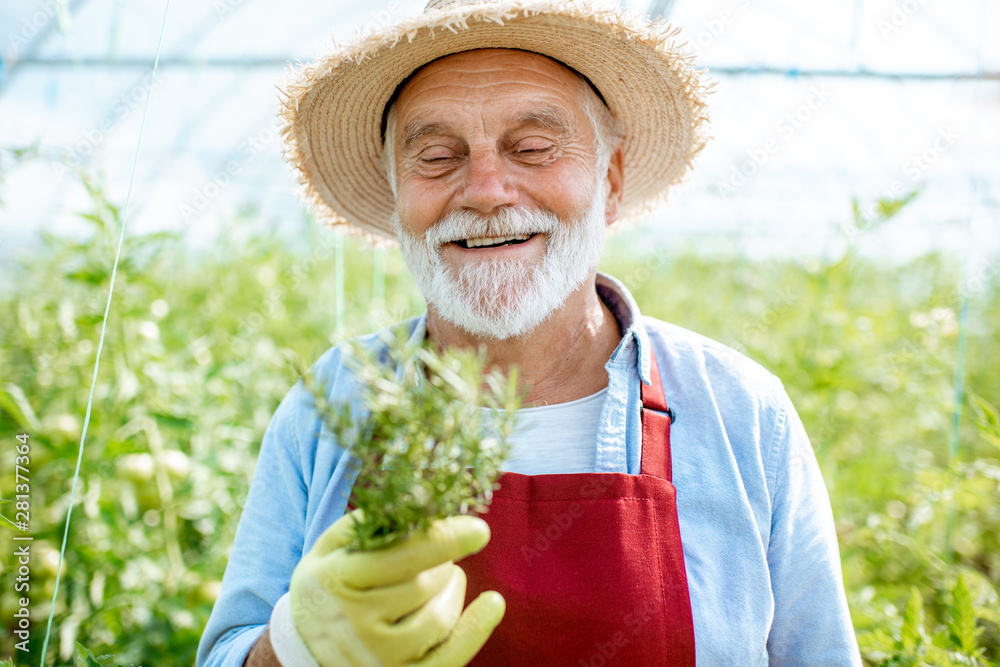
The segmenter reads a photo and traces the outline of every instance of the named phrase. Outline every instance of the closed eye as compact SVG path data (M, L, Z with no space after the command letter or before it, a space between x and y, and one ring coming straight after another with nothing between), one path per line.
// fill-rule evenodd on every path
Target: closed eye
M531 142L526 145L517 147L513 153L513 157L528 166L543 166L548 164L553 160L556 155L556 146L552 144L541 145L537 142Z
M454 159L457 155L456 151L452 147L441 145L433 145L423 149L417 156L420 161L426 164L442 163Z

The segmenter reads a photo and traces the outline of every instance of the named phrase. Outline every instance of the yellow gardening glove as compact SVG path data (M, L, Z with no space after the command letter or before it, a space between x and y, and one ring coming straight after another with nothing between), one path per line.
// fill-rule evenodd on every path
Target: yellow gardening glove
M413 535L388 548L364 552L350 552L345 548L352 538L354 510L328 528L294 570L290 586L290 605L295 628L321 667L349 666L354 667L413 665L424 667L457 667L466 665L478 652L502 618L505 610L504 598L495 591L484 592L463 611L467 580L461 568L452 562L481 550L489 540L489 528L483 520L472 516L455 516L434 522L426 534Z

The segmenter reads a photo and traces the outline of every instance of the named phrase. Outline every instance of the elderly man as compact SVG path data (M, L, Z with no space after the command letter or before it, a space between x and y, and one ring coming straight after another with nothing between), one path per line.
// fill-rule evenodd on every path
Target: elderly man
M485 518L451 517L383 552L347 552L347 499L355 481L348 455L320 429L318 417L301 383L283 400L266 434L221 592L199 649L197 665L606 665L860 665L846 604L829 501L805 432L779 381L754 363L703 337L641 315L624 285L596 270L607 228L650 209L685 172L703 142L703 86L664 28L574 2L433 2L423 14L304 67L285 88L286 149L318 217L372 235L393 236L427 301L427 313L400 325L415 342L429 337L439 348L485 346L492 365L518 368L528 393L500 489ZM323 356L314 367L333 400L347 400L358 390L338 346ZM372 334L364 343L378 349L384 338Z

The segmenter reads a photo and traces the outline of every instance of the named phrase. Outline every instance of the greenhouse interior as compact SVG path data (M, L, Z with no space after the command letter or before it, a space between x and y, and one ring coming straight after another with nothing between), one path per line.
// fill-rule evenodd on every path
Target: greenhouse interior
M318 222L288 161L280 110L283 87L307 62L431 11L423 0L318 3L310 0L6 0L0 9L0 278L6 286L0 299L0 539L0 665L234 665L198 646L235 575L224 576L240 534L254 530L248 497L269 424L287 395L329 349L426 312L428 303L397 244ZM706 337L778 378L804 428L829 498L854 651L863 665L1000 665L1000 39L1000 4L991 0L859 0L794 3L787 0L515 0L519 7L585 4L608 21L660 22L678 30L668 40L704 81L708 139L685 178L648 215L607 235L598 269L622 282L644 315ZM612 622L579 665L617 664L638 641L601 653L616 627ZM712 664L708 639L695 610L694 645L704 647L697 664ZM677 440L687 431L678 408Z

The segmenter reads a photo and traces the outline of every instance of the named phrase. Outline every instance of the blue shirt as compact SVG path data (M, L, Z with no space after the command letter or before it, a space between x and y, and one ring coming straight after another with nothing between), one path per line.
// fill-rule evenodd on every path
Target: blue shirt
M829 498L805 430L779 380L757 364L721 344L674 325L642 316L625 286L609 276L597 274L597 292L618 320L623 337L605 366L609 382L597 436L594 472L639 473L641 444L639 379L649 384L650 355L655 352L667 401L677 416L671 431L671 454L685 564L693 614L697 662L700 666L815 665L862 665L847 606ZM198 649L196 667L239 667L263 631L278 598L287 591L294 567L327 527L344 513L354 480L348 457L322 425L307 391L300 381L279 405L266 432L221 589ZM357 382L342 363L343 346L329 349L312 367L332 401L357 402ZM394 326L407 328L413 341L426 336L426 314ZM369 349L384 350L383 336L372 334L361 340Z

